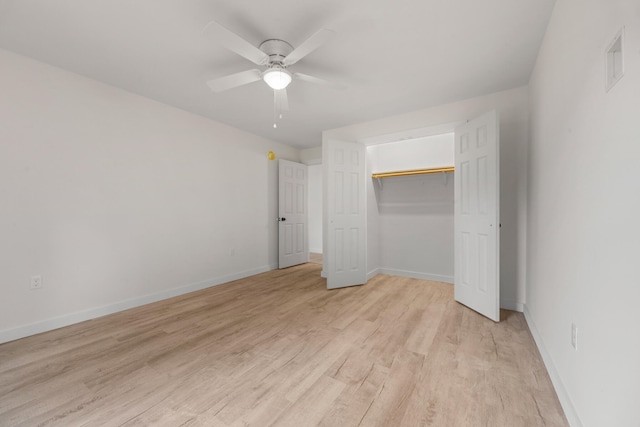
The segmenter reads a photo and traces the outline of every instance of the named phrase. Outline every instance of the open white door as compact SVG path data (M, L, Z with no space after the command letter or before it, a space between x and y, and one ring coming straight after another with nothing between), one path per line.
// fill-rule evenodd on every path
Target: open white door
M367 278L366 269L366 193L365 148L362 144L333 140L323 142L323 162L325 221L326 228L323 261L323 272L327 279L327 288L331 289L364 284Z
M284 268L299 264L309 262L308 241L307 183L307 166L299 163L280 159L279 166L279 268Z
M500 318L499 231L499 129L497 112L491 111L455 129L455 206L454 210L455 256L455 281L454 290L455 300L499 323Z

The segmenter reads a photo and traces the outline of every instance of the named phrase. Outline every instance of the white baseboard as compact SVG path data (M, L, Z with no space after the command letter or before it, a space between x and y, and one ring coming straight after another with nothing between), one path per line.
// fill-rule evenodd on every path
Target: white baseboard
M319 249L315 248L311 248L310 247L309 252L312 253L322 254L322 248Z
M97 307L17 327L0 331L0 344L40 333L49 331L99 317L181 295L240 279L271 270L276 269L278 265L269 265L250 270L209 280L209 281L192 284L155 293L99 307Z
M574 407L567 391L556 369L552 359L547 351L542 338L528 309L526 303L523 308L523 313L532 335L540 353L556 392L567 419L571 427L582 427L583 425Z
M500 302L500 306L501 308L518 312L523 312L524 308L524 304L523 303L511 300L507 300L501 299Z
M441 282L452 284L454 283L454 276L449 276L433 274L417 272L401 270L381 268L377 271L381 274L386 274L399 276L404 277L420 279Z

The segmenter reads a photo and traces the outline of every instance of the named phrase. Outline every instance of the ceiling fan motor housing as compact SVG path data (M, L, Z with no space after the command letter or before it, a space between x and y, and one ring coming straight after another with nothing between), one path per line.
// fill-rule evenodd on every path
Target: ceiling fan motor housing
M265 53L269 56L269 62L267 65L271 66L276 64L282 66L282 63L286 56L290 54L293 50L293 48L290 44L285 41L277 39L270 39L265 41L260 44L259 49Z

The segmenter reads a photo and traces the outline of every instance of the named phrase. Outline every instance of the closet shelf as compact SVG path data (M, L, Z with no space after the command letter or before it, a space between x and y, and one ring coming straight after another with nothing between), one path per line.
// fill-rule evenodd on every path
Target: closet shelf
M444 167L410 170L373 173L371 178L384 178L402 176L407 176L425 174L443 173L450 172L454 172L454 166L448 166Z

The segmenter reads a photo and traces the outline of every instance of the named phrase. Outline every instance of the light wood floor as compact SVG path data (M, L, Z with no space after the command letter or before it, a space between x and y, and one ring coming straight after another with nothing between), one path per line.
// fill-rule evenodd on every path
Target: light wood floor
M318 264L309 264L271 272L35 336L0 345L0 425L118 426L122 425L187 426L448 426L567 426L566 420L524 319L520 313L504 311L499 325L452 301L452 285L381 275L364 286L327 291Z
M322 264L322 255L323 254L310 252L309 257L309 262L317 264Z

